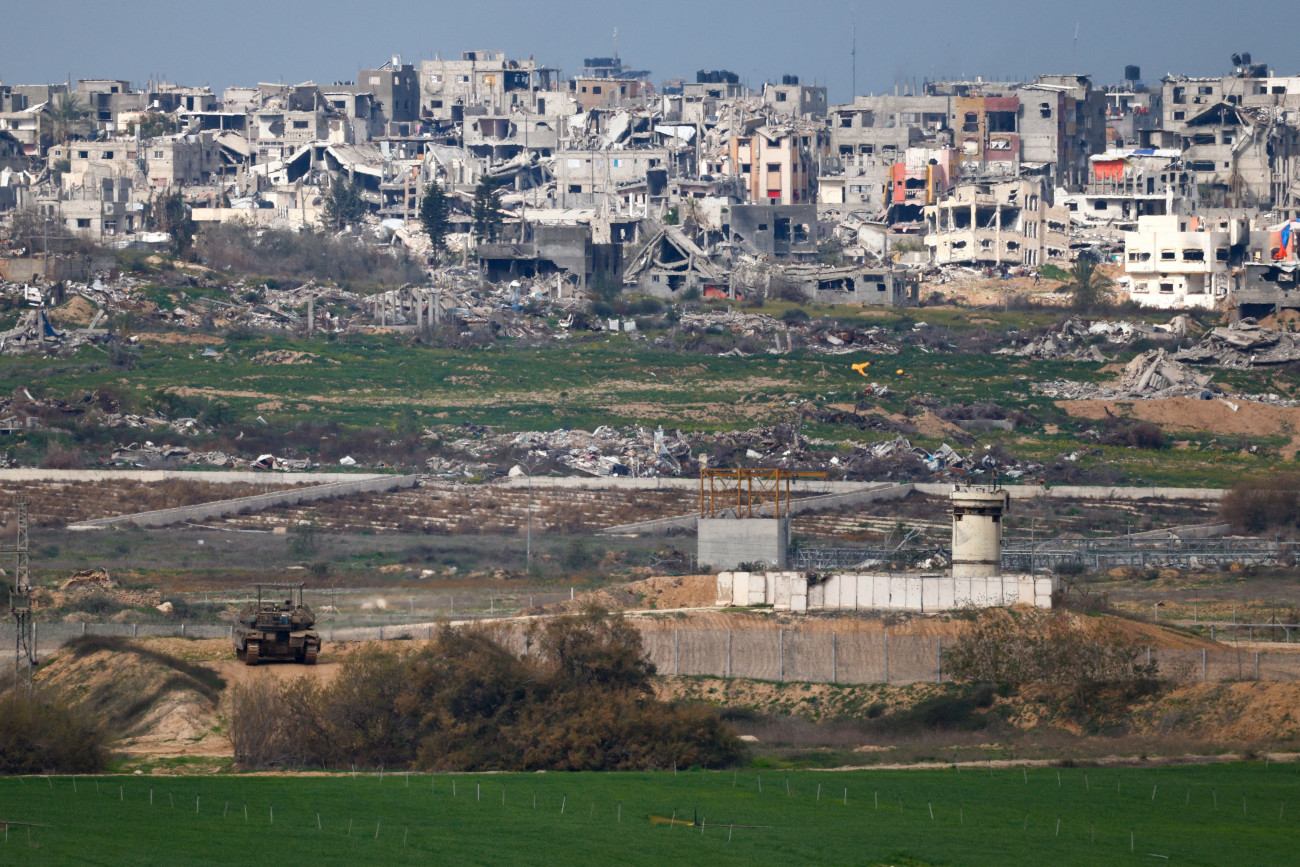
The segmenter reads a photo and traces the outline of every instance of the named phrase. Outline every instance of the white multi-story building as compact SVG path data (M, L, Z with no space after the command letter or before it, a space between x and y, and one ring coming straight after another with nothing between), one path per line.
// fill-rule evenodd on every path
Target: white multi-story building
M1232 289L1231 270L1235 248L1247 243L1249 230L1245 220L1223 220L1205 226L1199 218L1179 214L1139 216L1137 231L1125 233L1124 278L1130 299L1143 306L1162 308L1212 308L1225 301Z

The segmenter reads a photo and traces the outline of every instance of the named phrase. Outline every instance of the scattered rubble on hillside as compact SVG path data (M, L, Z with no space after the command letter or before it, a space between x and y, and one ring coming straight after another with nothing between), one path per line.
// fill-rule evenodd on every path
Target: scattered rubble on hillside
M1006 347L996 350L994 354L1041 359L1104 362L1108 360L1095 342L1083 345L1086 341L1104 339L1108 344L1126 345L1138 338L1180 340L1187 335L1188 317L1184 314L1176 316L1166 325L1152 325L1140 322L1100 320L1090 321L1077 318L1067 319L1054 331L1032 337L1028 343L1017 347Z
M1226 327L1214 327L1196 346L1180 351L1175 357L1176 361L1192 364L1205 364L1224 368L1247 369L1260 365L1282 364L1300 360L1300 334L1264 328L1254 318L1244 318Z

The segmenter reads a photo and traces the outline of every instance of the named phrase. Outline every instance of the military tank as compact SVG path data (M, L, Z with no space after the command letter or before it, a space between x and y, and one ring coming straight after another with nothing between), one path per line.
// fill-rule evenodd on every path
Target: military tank
M256 602L245 606L233 631L233 641L238 658L251 667L265 660L285 661L311 665L316 664L321 642L318 632L314 629L315 619L313 612L303 601L303 583L293 584L254 584L257 594Z

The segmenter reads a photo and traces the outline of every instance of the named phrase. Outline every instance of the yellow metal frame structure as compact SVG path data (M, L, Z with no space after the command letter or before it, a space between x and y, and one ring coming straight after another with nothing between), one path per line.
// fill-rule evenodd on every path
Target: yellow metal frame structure
M700 518L733 517L737 518L786 517L790 511L790 482L797 478L826 478L828 473L791 471L780 468L737 468L733 469L702 469L700 476ZM761 514L769 506L773 512L770 516Z

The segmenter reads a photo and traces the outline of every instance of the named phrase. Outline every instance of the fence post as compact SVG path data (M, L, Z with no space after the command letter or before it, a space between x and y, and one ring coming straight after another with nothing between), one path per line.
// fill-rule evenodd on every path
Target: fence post
M133 628L132 637L138 637L138 623L133 623L132 626Z
M81 625L82 627L81 633L83 637L87 634L87 628L86 623L84 620Z
M836 633L832 632L831 636L832 642L832 649L831 660L832 674L831 681L833 684L838 682L837 675L837 638Z
M180 627L180 633L182 638L184 638L186 634L186 626L183 621Z
M942 638L940 635L936 640L936 683L942 684Z
M228 638L234 639L233 638L233 624L232 624L228 626Z
M1207 679L1207 652L1206 648L1202 648L1202 682L1205 683Z
M1149 668L1151 661L1151 646L1147 644L1146 651L1146 663Z
M1255 657L1254 661L1255 663L1255 680L1258 682L1260 679L1260 654L1257 650L1254 655Z
M783 643L783 629L778 629L778 635L779 667L779 674L778 681L783 683L784 677L784 666Z
M679 630L674 629L674 675L680 675L679 633Z
M732 631L729 627L727 631L727 650L725 674L727 678L731 678L732 668Z
M885 632L883 645L884 651L884 683L889 684L889 651L888 636Z

